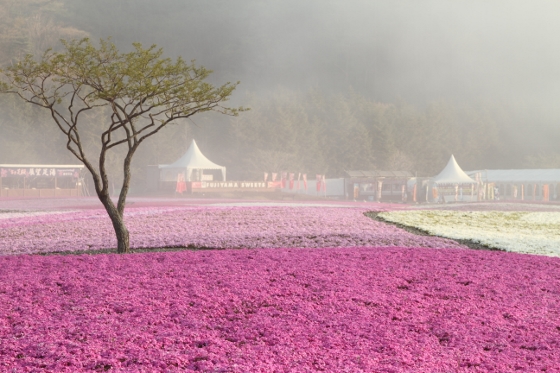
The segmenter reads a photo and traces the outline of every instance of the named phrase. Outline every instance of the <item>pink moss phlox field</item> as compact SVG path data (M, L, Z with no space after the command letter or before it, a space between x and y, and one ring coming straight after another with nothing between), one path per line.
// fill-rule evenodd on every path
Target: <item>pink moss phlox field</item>
M451 372L560 372L560 259L500 252L415 248L367 248L281 249L262 249L170 252L122 255L30 256L0 256L0 372L164 372L187 371L222 372Z
M396 227L375 221L363 215L368 209L359 208L312 207L196 207L192 208L146 208L128 209L125 218L130 234L131 248L187 247L204 248L248 248L389 246L412 247L440 247L457 248L461 246L454 241L442 238L414 235ZM9 219L0 219L0 255L33 253L77 251L116 248L116 242L110 222L105 212L100 210L85 210L85 211Z

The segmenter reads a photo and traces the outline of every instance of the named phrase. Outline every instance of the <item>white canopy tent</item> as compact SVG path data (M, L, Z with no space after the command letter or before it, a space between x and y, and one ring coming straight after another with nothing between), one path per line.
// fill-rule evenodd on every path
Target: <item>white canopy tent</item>
M185 181L192 181L193 171L196 170L221 170L223 181L226 181L226 168L212 162L202 154L193 138L192 142L187 151L183 156L173 163L168 165L159 165L161 181L172 181L176 180L178 174L184 172Z
M446 166L439 174L432 178L432 183L438 185L476 184L476 181L467 175L461 168L456 161L453 155L452 155Z
M475 201L475 187L477 182L467 175L461 168L456 161L452 154L444 169L437 175L430 180L433 189L432 194L433 201L439 200L447 203L449 200L460 201L466 201L464 200ZM468 187L470 190L470 196L463 196L463 187Z

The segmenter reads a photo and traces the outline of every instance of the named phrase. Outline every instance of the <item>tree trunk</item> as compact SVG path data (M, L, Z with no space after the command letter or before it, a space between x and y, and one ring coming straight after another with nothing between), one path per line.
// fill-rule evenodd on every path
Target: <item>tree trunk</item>
M117 242L117 253L129 253L130 251L129 232L124 223L123 219L117 214L116 218L111 217L112 223L116 234Z
M119 214L119 212L110 198L109 193L105 194L98 194L99 198L104 206L110 218L116 235L117 241L117 253L129 253L130 251L129 232L124 223L123 215Z

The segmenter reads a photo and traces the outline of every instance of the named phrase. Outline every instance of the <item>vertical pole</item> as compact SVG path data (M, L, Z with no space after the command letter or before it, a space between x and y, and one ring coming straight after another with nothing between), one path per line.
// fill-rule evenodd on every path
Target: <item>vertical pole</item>
M455 184L454 190L455 188L455 194L454 199L456 203L458 200L459 186L458 184Z
M536 200L536 196L537 184L535 184L537 183L533 184L533 200Z
M378 179L377 182L377 189L376 196L377 202L381 202L382 197L382 193L383 181Z

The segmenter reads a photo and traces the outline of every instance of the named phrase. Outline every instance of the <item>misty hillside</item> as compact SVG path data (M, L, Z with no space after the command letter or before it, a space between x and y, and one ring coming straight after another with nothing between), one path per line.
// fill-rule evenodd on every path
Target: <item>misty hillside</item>
M555 19L560 3L542 0L538 5L519 1L361 1L309 0L305 1L145 0L0 0L0 63L6 65L27 53L39 55L48 47L57 48L59 39L90 37L94 40L108 37L124 51L134 42L163 47L167 56L181 56L213 70L211 83L242 82L233 96L233 104L252 108L236 118L208 114L169 128L143 145L135 159L135 181L141 185L144 165L172 162L184 152L193 136L204 153L216 163L225 165L231 178L259 178L264 171L326 173L328 177L339 177L348 169L377 169L408 170L425 176L437 173L446 163L452 152L464 169L539 167L560 167L560 108L556 101L560 95L560 24ZM9 95L0 96L0 163L75 163L47 113L25 105ZM109 164L118 172L116 157Z

